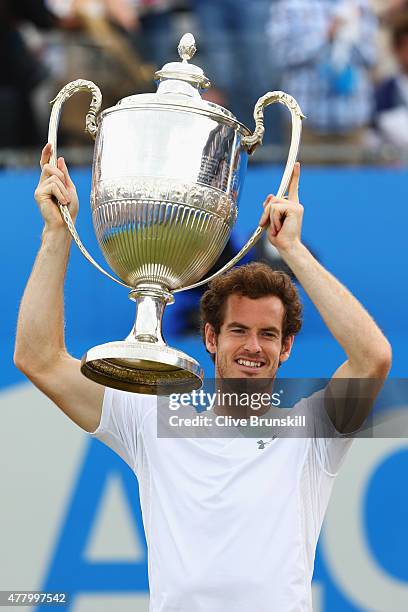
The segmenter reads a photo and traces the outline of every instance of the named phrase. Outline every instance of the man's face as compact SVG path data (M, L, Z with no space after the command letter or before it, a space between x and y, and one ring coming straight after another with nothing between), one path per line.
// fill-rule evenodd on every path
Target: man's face
M293 341L293 335L283 342L282 333L282 326L284 314L284 307L280 299L274 296L269 296L257 299L252 299L239 295L230 295L227 301L224 320L217 337L211 325L207 324L205 329L206 337L206 347L215 356L216 378L260 378L274 379L280 363L284 361L289 357Z

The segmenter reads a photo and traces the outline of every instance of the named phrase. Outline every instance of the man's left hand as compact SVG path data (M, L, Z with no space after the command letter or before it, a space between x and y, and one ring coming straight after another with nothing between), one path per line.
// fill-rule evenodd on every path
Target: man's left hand
M303 213L303 207L299 202L299 195L298 195L300 171L300 164L296 162L288 190L288 198L279 199L272 195L268 196L264 203L264 212L260 220L259 225L264 228L269 222L268 235L269 241L282 253L289 250L301 242L301 233Z

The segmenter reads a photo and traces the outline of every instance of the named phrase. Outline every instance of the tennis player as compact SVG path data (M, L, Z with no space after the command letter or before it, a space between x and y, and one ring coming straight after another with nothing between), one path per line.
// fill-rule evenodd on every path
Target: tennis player
M269 224L268 237L298 279L347 357L334 373L329 386L341 379L375 380L364 408L346 419L336 400L317 412L329 433L324 437L273 437L260 440L239 435L216 438L158 438L156 398L104 388L80 374L80 362L67 353L64 340L63 288L71 240L54 199L67 206L74 220L78 212L78 197L63 158L59 158L56 169L49 164L51 147L48 143L41 153L41 176L35 195L45 225L39 252L21 302L14 361L24 374L82 429L106 443L125 460L138 478L141 504L149 554L150 612L300 612L312 610L311 584L316 546L334 480L353 438L342 435L360 428L391 366L391 348L384 335L356 298L317 262L301 241L303 209L298 199L299 165L295 167L287 199L268 198L259 224ZM280 364L289 359L295 336L301 326L301 306L296 289L288 277L259 263L234 269L214 282L201 300L203 338L215 364L215 379L221 383L226 379L268 379L272 385ZM300 401L292 410L305 415L313 414L312 397ZM214 413L236 413L237 406L215 406Z

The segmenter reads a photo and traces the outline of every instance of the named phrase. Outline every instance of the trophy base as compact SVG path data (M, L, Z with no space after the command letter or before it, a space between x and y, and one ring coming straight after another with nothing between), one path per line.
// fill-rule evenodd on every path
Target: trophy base
M203 372L198 362L187 354L163 344L124 340L100 345L89 350L83 357L81 361L81 371L83 375L97 383L117 389L138 393L154 395L178 392L187 392L201 388L203 380Z

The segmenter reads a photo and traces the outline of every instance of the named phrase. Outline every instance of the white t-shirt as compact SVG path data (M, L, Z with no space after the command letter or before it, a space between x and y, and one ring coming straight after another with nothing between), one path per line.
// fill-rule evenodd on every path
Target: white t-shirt
M242 437L238 432L234 438L157 438L157 400L154 396L138 395L106 388L100 425L93 435L109 446L125 460L138 478L142 512L149 554L150 612L302 612L312 610L311 585L316 545L336 474L352 441L348 438L278 438L271 440L261 448L257 438ZM292 410L306 415L311 411L312 397L299 402ZM324 425L335 432L329 417L324 415Z

